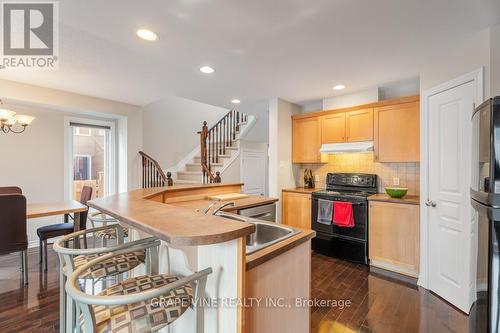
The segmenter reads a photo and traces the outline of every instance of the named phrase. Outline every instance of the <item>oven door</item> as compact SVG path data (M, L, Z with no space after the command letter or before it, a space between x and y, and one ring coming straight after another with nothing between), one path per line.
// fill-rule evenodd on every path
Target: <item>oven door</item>
M312 201L312 229L318 232L325 234L347 239L350 239L360 241L367 241L368 220L367 209L367 200L360 200L341 198L336 198L332 199L331 197L326 198L324 197L313 196ZM332 223L331 225L327 225L317 222L318 214L318 199L333 201L344 201L353 203L353 210L355 225L354 227L339 227Z

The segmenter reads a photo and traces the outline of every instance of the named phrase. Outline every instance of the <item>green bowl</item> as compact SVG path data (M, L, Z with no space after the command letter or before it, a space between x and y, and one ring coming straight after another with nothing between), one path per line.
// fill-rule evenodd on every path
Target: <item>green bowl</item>
M393 198L401 198L405 196L407 194L408 188L396 187L386 187L385 190L387 194Z

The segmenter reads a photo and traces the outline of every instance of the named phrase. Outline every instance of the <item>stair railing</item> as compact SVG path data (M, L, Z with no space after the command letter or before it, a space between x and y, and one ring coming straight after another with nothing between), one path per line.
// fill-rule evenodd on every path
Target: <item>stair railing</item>
M220 183L221 181L220 172L213 173L214 164L218 164L221 157L221 155L226 155L226 151L227 147L231 147L236 140L236 136L240 129L240 124L247 121L247 115L237 111L231 110L215 124L209 129L205 120L203 123L202 130L197 133L200 134L201 157L202 179L203 183Z
M171 178L171 174L169 171L165 176L165 174L157 161L150 156L143 152L139 150L142 160L142 188L162 187L167 186L173 186L173 179Z

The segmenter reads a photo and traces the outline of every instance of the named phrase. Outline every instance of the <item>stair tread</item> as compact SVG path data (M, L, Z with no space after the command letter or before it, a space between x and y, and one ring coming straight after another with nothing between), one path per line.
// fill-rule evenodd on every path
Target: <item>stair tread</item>
M201 183L200 181L188 180L184 180L178 179L174 181L174 185L179 184L197 184Z
M179 171L176 173L181 174L196 175L200 175L203 173L200 171Z
M186 166L193 167L197 166L201 167L201 164L199 163L187 163ZM223 166L223 163L210 163L210 165L215 166Z

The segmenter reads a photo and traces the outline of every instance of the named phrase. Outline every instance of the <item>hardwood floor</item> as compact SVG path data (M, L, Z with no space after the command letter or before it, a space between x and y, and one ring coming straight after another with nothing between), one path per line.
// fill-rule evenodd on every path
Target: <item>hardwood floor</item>
M390 332L468 332L468 317L428 291L413 286L371 273L367 267L353 264L313 253L312 264L312 298L331 300L350 300L353 305L344 307L313 307L312 312L312 333ZM37 250L32 249L29 254L29 286L25 287L20 284L19 255L0 256L0 332L5 333L38 332L58 332L59 290L58 262L55 254L49 250L49 270L46 274L39 270Z
M425 289L421 288L389 278L370 273L368 267L349 263L313 253L312 262L312 298L327 299L348 300L352 301L352 306L343 308L312 308L312 333L388 332L437 332L469 332L469 317Z

